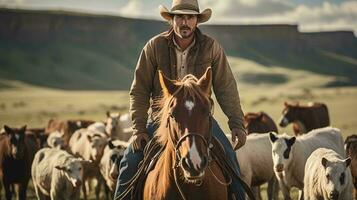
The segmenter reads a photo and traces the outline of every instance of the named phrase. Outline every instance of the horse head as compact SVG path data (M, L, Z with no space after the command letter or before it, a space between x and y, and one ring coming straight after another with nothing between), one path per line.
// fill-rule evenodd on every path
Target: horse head
M211 68L208 68L203 76L199 80L192 75L188 75L180 81L171 80L164 76L160 70L159 74L159 78L163 93L160 122L161 122L158 132L159 139L169 146L175 151L174 155L175 159L174 165L182 170L184 177L187 182L194 182L203 179L205 172L210 160L209 149L211 138L211 102L209 98L212 76Z
M22 127L19 129L11 128L6 125L4 127L5 132L7 136L9 148L8 147L9 151L8 153L15 159L21 159L24 157L25 153L25 137L26 125Z

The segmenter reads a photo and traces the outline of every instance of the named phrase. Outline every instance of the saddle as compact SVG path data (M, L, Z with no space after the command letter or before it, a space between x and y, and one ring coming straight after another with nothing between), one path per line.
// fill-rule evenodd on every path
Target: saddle
M151 170L155 167L157 161L163 151L165 146L160 145L156 140L155 136L146 146L144 150L144 159L140 162L138 171L131 180L127 183L128 185L127 189L123 193L119 195L116 199L127 199L128 196L131 200L143 199L144 186L147 176ZM226 178L226 179L230 179L233 177L237 177L250 199L255 200L254 196L250 188L240 177L234 169L230 159L227 158L226 153L224 149L222 144L213 136L211 152L212 160L217 162Z

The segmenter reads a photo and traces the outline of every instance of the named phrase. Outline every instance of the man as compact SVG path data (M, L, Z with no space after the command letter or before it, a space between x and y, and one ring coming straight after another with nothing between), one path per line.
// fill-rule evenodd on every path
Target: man
M130 93L130 111L132 116L134 133L132 144L128 147L122 160L120 166L120 170L115 197L121 194L125 189L125 183L129 181L133 177L137 170L137 166L143 157L142 151L145 145L152 136L155 129L153 123L148 122L148 111L150 107L150 98L154 99L160 96L162 92L158 77L159 68L169 78L175 80L181 79L188 74L192 74L199 78L203 75L207 68L211 66L213 74L212 85L218 102L222 109L229 119L228 123L232 133L232 140L234 143L238 139L236 149L244 145L246 138L246 133L243 124L243 113L241 109L237 86L226 57L222 48L215 40L201 33L197 26L199 23L203 23L209 20L211 13L211 9L206 9L200 13L197 0L173 0L172 7L170 11L163 6L159 6L161 15L172 26L169 31L160 34L151 39L145 46L142 51L136 67L135 74ZM214 119L212 133L223 145L230 159L239 174L239 168L235 153L230 143ZM235 194L236 199L242 199L242 194L241 187L234 179L230 188ZM151 108L154 113L156 108Z

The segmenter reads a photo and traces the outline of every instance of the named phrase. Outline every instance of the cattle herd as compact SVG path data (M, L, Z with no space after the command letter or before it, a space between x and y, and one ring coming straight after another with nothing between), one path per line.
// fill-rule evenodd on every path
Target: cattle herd
M128 114L122 115L106 112L106 119L101 122L97 122L90 120L62 120L50 119L44 128L16 128L5 125L0 134L0 176L5 199L9 200L15 196L19 199L26 199L26 189L31 178L38 199L79 199L81 192L85 200L90 192L94 193L97 200L103 187L106 199L111 199L116 186L116 181L119 174L119 164L124 152L130 141L131 133L131 121ZM246 113L244 120L246 129L248 133L246 144L236 152L240 167L242 179L251 187L257 199L262 199L260 189L261 184L268 183L267 194L268 200L277 199L280 191L285 199L290 199L290 189L294 187L299 189L299 199L312 200L328 199L333 200L348 200L357 199L357 135L349 135L344 142L340 129L330 127L330 123L327 105L320 103L311 103L307 105L291 104L285 103L281 118L278 124L283 128L292 122L294 135L278 134L278 129L273 119L266 112Z

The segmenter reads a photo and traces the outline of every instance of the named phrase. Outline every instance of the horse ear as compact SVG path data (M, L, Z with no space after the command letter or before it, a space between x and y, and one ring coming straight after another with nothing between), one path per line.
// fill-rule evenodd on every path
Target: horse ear
M198 80L198 84L205 93L208 94L210 93L212 78L212 68L210 67L209 66L206 70L206 71L202 77Z
M285 100L284 105L286 107L290 106L289 105Z
M4 129L7 135L8 134L12 134L13 132L13 130L9 127L10 126L4 125Z
M177 85L174 84L174 81L171 80L165 76L161 70L159 70L159 76L160 84L162 88L163 92L165 96L169 96L173 94L176 90L177 89Z
M106 114L106 115L109 119L110 115L110 111L107 111Z
M24 134L26 130L27 126L28 125L25 125L21 127L19 131L21 134Z

